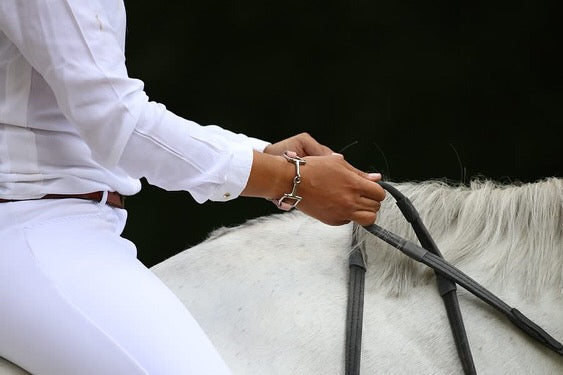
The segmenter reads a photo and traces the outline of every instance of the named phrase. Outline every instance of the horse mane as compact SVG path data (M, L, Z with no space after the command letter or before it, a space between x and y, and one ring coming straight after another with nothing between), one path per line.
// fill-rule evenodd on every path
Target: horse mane
M478 273L480 278L475 277L482 285L498 287L521 285L519 290L522 297L530 298L541 293L544 288L563 294L563 178L549 178L534 183L505 185L487 180L474 180L467 186L452 186L440 181L394 184L398 189L412 201L441 251L445 259L471 275ZM413 287L428 283L434 273L425 266L410 259L357 226L354 231L358 245L363 247L368 257L368 275L366 279L370 287L386 288L390 295L401 295ZM379 213L377 223L383 227L403 237L418 243L412 230L388 193Z

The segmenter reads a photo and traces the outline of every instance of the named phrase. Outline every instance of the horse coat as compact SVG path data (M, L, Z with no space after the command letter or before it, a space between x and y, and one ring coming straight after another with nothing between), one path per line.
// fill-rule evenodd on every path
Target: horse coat
M154 272L180 297L208 334L235 374L342 374L344 367L344 338L347 293L348 255L352 241L352 225L329 227L296 211L256 219L236 228L222 228L212 233L206 241L171 258L153 268ZM563 179L552 178L532 184L504 186L485 181L476 181L469 187L452 187L440 182L408 183L396 185L416 206L445 258L542 326L550 334L561 342L563 331ZM413 261L360 229L355 236L368 255L365 294L362 363L362 374L451 374L462 373L441 300L436 290L433 271ZM458 288L460 303L478 374L563 374L563 359L515 329L504 317L462 289ZM378 224L406 238L415 239L411 230L392 203L386 200L379 214ZM0 374L24 374L0 361Z
M253 220L237 228L223 228L213 233L207 241L156 266L154 270L180 297L200 322L236 374L343 374L346 302L347 298L347 259L351 244L352 226L330 227L296 212ZM501 186L490 182L476 181L469 187L452 187L440 182L398 184L398 188L412 200L446 258L486 287L544 327L551 335L560 340L563 336L563 179L549 179L535 184ZM441 300L436 290L433 271L417 263L363 231L357 236L368 255L364 312L362 372L366 374L450 374L462 372ZM563 374L563 359L516 330L502 315L458 287L461 307L478 374ZM406 238L416 240L409 226L392 203L386 200L377 223Z

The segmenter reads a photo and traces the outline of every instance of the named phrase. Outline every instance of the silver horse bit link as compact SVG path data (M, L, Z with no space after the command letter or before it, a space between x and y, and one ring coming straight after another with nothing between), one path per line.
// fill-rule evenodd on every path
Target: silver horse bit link
M298 156L295 152L289 151L285 151L283 154L284 158L289 162L295 164L296 170L296 175L293 180L293 185L291 193L286 193L278 200L273 200L277 207L283 210L288 211L296 207L298 203L302 200L302 197L297 195L297 191L298 187L302 180L300 172L300 166L306 164L306 160ZM287 201L292 201L292 203L286 202Z

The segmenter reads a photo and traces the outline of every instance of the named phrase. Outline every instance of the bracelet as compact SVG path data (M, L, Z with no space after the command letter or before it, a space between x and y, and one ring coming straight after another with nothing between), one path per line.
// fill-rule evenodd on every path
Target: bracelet
M302 180L300 173L300 166L306 164L306 160L298 156L295 152L291 151L286 151L282 154L288 162L295 164L296 170L296 175L293 180L293 187L290 193L286 193L279 199L275 199L271 201L281 210L288 211L296 207L298 203L302 200L302 197L297 195L297 189ZM286 202L287 201L292 201L292 203Z

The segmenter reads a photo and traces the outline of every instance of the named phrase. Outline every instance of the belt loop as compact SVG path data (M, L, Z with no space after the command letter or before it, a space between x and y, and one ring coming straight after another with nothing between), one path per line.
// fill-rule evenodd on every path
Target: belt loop
M102 196L100 202L99 200L99 204L103 206L107 203L108 195L108 191L104 190L102 193Z

